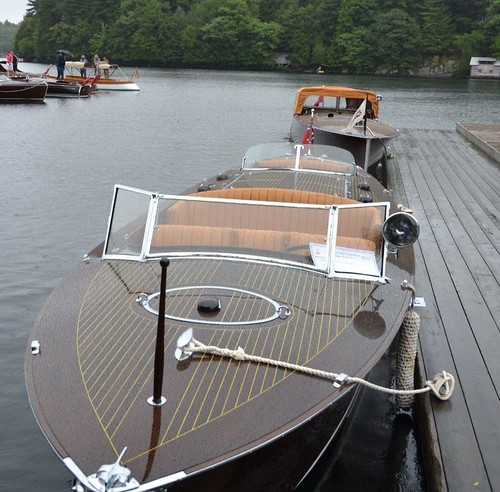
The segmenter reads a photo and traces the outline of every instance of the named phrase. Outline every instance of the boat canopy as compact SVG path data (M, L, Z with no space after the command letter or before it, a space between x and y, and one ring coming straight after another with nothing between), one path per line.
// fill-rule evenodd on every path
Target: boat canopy
M65 63L65 67L68 68L77 68L79 69L84 67L86 65L82 62L78 61L66 61Z
M344 98L351 101L357 101L352 107L355 111L366 97L370 101L373 114L373 118L378 118L379 114L379 107L377 94L373 91L363 90L339 86L308 86L297 89L293 113L301 115L306 104L307 99L312 96L316 97L316 103L309 105L312 107L316 106L321 109L319 98L331 97L332 98Z
M332 204L331 199L327 202L309 202L308 192L287 189L267 188L258 189L232 188L230 198L211 198L187 195L162 195L124 186L116 185L104 248L103 258L143 261L156 258L217 257L221 259L256 261L317 271L330 277L359 278L381 281L385 279L386 248L383 237L383 225L388 216L389 202L363 204ZM295 196L305 201L293 203ZM236 198L240 191L242 199Z
M84 67L89 68L94 67L94 63L89 63L85 64L84 62L76 61L66 61L65 63L65 67L69 69L72 68L80 69ZM117 68L118 66L114 64L113 65L108 63L100 62L95 66L99 69L104 69Z

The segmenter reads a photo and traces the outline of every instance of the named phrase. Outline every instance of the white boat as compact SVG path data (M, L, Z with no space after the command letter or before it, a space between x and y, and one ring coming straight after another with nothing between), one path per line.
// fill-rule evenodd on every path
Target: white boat
M98 90L115 91L139 91L140 89L136 82L133 80L133 76L128 77L118 65L101 62L95 67L93 63L86 63L75 61L67 61L65 64L65 73L64 80L70 81L74 81L82 83L89 80L93 80L93 84ZM88 72L84 78L81 74L81 70L85 68ZM56 79L56 75L48 73L47 76Z

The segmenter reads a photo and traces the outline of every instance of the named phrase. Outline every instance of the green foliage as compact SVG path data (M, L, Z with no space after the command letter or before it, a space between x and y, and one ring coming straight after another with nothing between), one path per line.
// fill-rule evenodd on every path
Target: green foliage
M452 16L455 29L458 34L468 33L474 31L478 22L480 22L484 15L487 0L442 0L442 3L447 6Z
M419 60L422 38L419 27L416 20L412 18L404 11L400 9L393 9L388 12L379 14L376 19L374 29L374 36L373 41L376 46L376 55L378 67L384 67L389 71L405 72L413 68Z
M311 4L303 7L289 7L284 13L282 21L284 30L282 39L286 50L290 50L291 54L290 59L294 65L303 66L308 66L314 63L319 63L319 61L313 59L313 51L316 44L316 39L320 32L318 28L318 19L315 10L314 5Z
M14 43L17 32L19 28L19 25L11 23L7 20L4 22L0 22L0 52L5 52L6 50L10 50L14 49Z
M264 22L254 17L248 4L243 0L202 0L188 17L190 22L182 32L182 42L187 52L187 62L229 67L253 67L273 64L273 51L277 46L281 29L276 22Z
M500 56L500 0L85 0L28 0L28 14L20 25L0 24L0 43L9 44L26 59L52 62L57 49L68 49L78 57L83 53L90 57L97 53L117 63L160 66L208 66L230 68L249 68L274 67L274 51L289 52L293 68L315 68L320 65L327 69L360 73L380 71L403 73L417 68L422 62L438 57L459 57L462 69L468 68L470 56Z
M370 41L370 32L368 28L364 27L356 27L350 32L346 32L342 33L337 36L335 45L336 49L336 65L345 69L351 72L360 73L368 73L374 71L374 48Z
M424 54L431 56L436 54L441 55L449 54L452 47L452 41L453 25L448 7L443 4L442 0L424 0L422 10L422 39Z
M489 0L486 10L486 15L484 19L480 24L486 38L486 43L490 50L488 54L493 57L500 58L500 0Z
M482 32L476 31L475 32L464 34L460 34L456 36L454 44L456 49L461 53L460 61L458 66L457 71L465 75L469 72L469 64L471 56L484 56L483 47L486 42L485 36Z
M27 59L36 59L36 37L37 21L33 16L29 15L24 18L24 19L19 28L16 38L15 46L14 48L17 53L22 53L22 56Z

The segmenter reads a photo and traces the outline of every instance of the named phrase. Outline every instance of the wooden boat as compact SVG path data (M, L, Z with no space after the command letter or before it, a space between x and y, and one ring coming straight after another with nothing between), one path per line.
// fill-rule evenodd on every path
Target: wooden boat
M91 96L93 89L92 81L75 82L63 80L56 80L42 76L44 77L31 76L28 74L21 74L15 77L15 80L20 80L24 79L30 81L45 81L48 85L46 97L59 98L87 98Z
M203 180L180 195L164 195L119 185L115 186L106 240L86 256L53 292L39 316L31 336L26 357L26 383L31 406L44 435L76 479L75 491L114 492L129 490L150 491L293 490L324 448L333 442L356 396L356 385L344 384L344 375L365 377L395 338L411 297L401 283L414 277L414 255L410 243L418 236L411 215L398 213L382 186L371 176L354 165L352 155L341 149L320 145L286 146L282 143L251 148L240 166ZM332 372L331 379L301 372L303 366ZM250 355L265 358L245 360Z
M310 126L314 131L314 143L338 146L346 149L353 153L356 164L373 173L380 162L384 163L387 155L389 142L398 135L398 130L389 125L379 121L379 103L380 97L375 92L340 86L308 86L297 89L291 127L291 138L293 142L302 142ZM359 111L363 104L366 109Z
M85 64L88 74L92 77L99 77L94 80L94 85L98 90L129 91L139 91L140 89L136 82L133 81L132 77L127 77L118 65L114 64L107 64L102 62L98 64L96 72L94 65L89 63ZM65 74L64 81L82 82L89 79L87 77L82 77L80 70L85 67L83 62L73 61L67 61L65 67ZM49 73L46 75L51 78L56 79L56 75ZM104 77L104 71L109 72L108 77Z
M48 85L46 97L56 97L63 98L80 97L84 98L88 97L92 94L93 86L93 80L89 79L84 80L81 82L75 82L64 80L56 80L52 78L49 78L44 74L29 73L18 70L15 74L10 77L13 80L22 80L29 81L33 83L42 81L47 83ZM7 70L0 64L0 73L7 73Z
M92 81L90 80L79 82L64 80L57 80L46 78L48 85L47 97L70 98L89 98L92 94Z
M48 85L45 81L37 81L17 80L9 78L4 74L0 72L0 103L43 103L46 96Z

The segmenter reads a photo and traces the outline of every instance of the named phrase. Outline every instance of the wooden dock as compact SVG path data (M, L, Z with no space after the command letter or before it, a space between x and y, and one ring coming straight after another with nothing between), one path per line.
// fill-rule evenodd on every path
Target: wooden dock
M424 298L426 306L417 309L421 317L420 342L416 386L420 386L444 369L456 377L455 391L450 400L444 403L428 393L417 400L417 416L422 436L429 490L446 491L500 491L500 253L500 168L495 157L495 149L500 154L499 140L500 126L474 129L474 134L463 125L456 131L432 130L402 130L399 138L395 139L392 151L395 158L388 160L389 184L397 201L412 209L421 226L421 235L416 247L416 296ZM473 137L489 145L485 150Z

